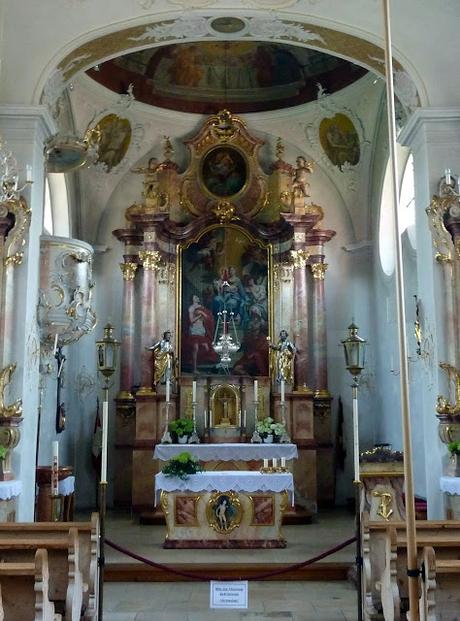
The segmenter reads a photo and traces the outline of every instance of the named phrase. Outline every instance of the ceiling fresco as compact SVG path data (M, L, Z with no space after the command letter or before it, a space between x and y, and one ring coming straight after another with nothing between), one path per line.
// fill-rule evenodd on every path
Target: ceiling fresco
M367 73L365 69L346 60L307 48L272 42L242 41L208 41L166 45L123 55L103 63L87 71L88 76L115 92L124 94L131 83L136 100L147 104L186 112L213 113L222 108L228 108L237 113L271 110L302 104L317 99L319 83L327 93L334 93L361 78Z

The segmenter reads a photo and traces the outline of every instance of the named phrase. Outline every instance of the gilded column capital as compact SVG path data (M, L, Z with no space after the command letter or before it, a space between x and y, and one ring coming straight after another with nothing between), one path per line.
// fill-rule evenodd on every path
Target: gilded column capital
M306 265L310 255L309 251L305 249L298 249L296 250L291 250L290 255L291 253L291 259L294 269L303 269Z
M144 270L151 271L158 271L161 266L161 259L159 251L148 250L144 250L139 252L139 256L143 266Z
M137 263L133 262L125 262L119 264L123 275L123 279L126 281L130 281L134 280L136 272L138 267Z
M325 273L328 267L328 265L329 264L320 262L321 263L312 263L310 266L313 276L314 280L324 280L325 276Z

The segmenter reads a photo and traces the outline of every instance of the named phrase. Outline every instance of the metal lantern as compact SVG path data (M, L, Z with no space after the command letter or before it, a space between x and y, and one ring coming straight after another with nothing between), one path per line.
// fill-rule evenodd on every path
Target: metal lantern
M348 338L341 341L344 348L344 351L346 367L352 376L359 376L365 365L365 349L367 341L359 336L358 333L359 328L352 322L348 328L349 332Z
M103 339L96 341L97 361L97 365L98 371L106 378L106 382L113 375L117 367L118 361L118 354L120 342L113 338L113 326L108 322L104 328L104 335Z

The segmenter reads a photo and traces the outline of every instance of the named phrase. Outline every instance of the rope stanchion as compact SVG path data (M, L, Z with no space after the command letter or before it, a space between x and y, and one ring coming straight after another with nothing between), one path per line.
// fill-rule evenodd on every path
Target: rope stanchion
M321 560L343 549L356 541L356 537L351 537L343 542L305 561L293 564L282 568L264 572L255 576L241 576L233 579L239 581L246 580L257 581L262 580L303 568ZM193 573L182 570L176 569L165 564L159 563L135 553L125 548L106 538L105 542L109 547L145 564L179 576L199 581L222 580L218 573L211 576L202 575L198 576Z

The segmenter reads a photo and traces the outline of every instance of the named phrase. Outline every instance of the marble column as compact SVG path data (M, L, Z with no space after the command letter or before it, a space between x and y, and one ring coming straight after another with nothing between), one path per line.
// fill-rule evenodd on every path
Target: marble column
M155 306L156 274L160 267L161 260L159 252L155 249L154 234L149 231L147 239L144 239L144 250L140 251L139 255L143 268L142 290L141 297L141 341L140 345L141 349L140 355L141 369L141 387L137 394L140 395L150 395L155 393L153 386L153 373L152 352L146 349L151 346L157 332Z
M131 261L129 256L125 255L125 262L119 264L123 275L123 290L122 313L121 340L120 365L120 390L117 396L120 399L133 399L131 391L134 382L135 335L135 277L138 266L137 262Z
M327 338L326 319L325 296L324 282L325 274L328 266L323 260L323 256L315 256L310 264L310 268L313 276L312 299L312 319L311 323L312 341L312 365L311 382L316 396L329 396L328 385L327 362Z
M302 230L297 230L301 227L295 227L294 232L294 247L291 251L291 255L294 269L293 271L294 291L294 334L293 339L297 349L295 364L295 377L294 379L296 391L308 391L309 369L309 359L308 348L309 344L308 303L307 267L308 252L305 247L305 232Z

